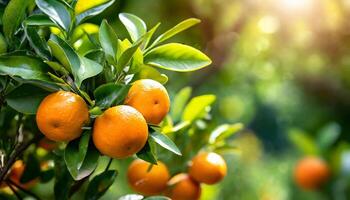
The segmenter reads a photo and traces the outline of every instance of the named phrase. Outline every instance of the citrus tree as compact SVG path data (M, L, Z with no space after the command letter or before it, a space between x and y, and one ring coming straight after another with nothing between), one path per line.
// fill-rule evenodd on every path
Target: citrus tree
M175 199L198 199L200 194L200 183L213 184L221 180L226 174L226 165L224 159L213 151L223 151L234 148L225 140L241 128L240 124L210 127L209 108L216 98L212 94L196 97L190 100L191 92L189 88L183 89L174 99L169 116L171 102L164 84L168 81L168 77L159 70L166 71L186 72L198 70L209 65L211 61L204 53L190 46L178 43L165 43L168 39L200 22L198 19L191 18L180 23L156 37L155 33L160 23L148 29L145 22L137 16L127 13L120 13L118 17L130 35L126 38L120 38L115 30L104 19L99 26L85 22L89 18L99 14L114 3L114 1L12 0L1 4L1 16L0 51L0 104L1 108L0 133L1 166L0 177L1 187L11 190L4 198L30 196L40 200L40 195L31 192L30 188L38 182L47 182L54 179L54 194L56 199L67 199L79 191L83 184L88 184L84 199L98 199L106 192L117 176L117 170L109 168L113 159L121 160L133 156L139 157L129 166L128 180L134 191L145 195L147 199L166 199L166 197L152 196L164 194ZM99 173L95 175L101 157L109 157L108 161ZM177 196L183 189L194 188L192 196L188 197ZM193 158L187 174L176 175L168 184L169 174L185 173L187 162ZM121 197L127 199L143 199L138 195ZM148 182L143 179L154 176L159 177ZM167 167L160 159L172 166L169 173ZM160 173L165 175L159 178Z

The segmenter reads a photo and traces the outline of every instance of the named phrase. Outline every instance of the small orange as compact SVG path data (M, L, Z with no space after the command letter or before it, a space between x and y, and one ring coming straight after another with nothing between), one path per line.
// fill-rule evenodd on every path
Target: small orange
M166 193L168 197L172 199L173 200L198 200L200 197L201 193L201 189L200 184L192 179L189 175L184 173L176 174L173 178L172 177L168 183L169 188Z
M56 141L70 141L77 138L81 135L84 124L88 122L89 116L88 107L83 99L78 95L74 93L65 91L58 91L47 96L41 103L38 109L36 117L36 121L39 129L45 136L51 140Z
M294 172L294 179L298 186L305 189L316 189L318 188L327 181L330 175L330 171L328 165L321 159L317 157L307 157L298 161L298 162L295 167Z
M146 142L148 138L148 127L146 122L141 113L132 107L125 105L119 105L108 109L101 115L96 119L94 124L93 131L93 141L97 149L102 153L108 156L115 158L123 158L128 157L136 153L142 149Z
M225 177L227 172L227 168L225 160L219 155L215 153L211 152L212 153L203 152L195 156L189 164L189 175L196 181L201 183L210 184L214 184L220 181Z
M158 161L157 165L151 165L151 164L139 159L132 162L128 168L127 172L127 176L129 184L133 190L140 193L144 195L154 195L159 194L165 190L167 186L167 183L170 177L167 167L164 163Z
M170 107L170 100L167 92L163 85L156 81L149 79L140 79L142 80L135 81L129 91L125 101L125 104L129 105L135 108L140 112L141 112L144 117L148 123L155 124L159 124L163 119L169 111Z
M13 165L10 172L9 176L10 180L17 184L26 189L28 189L34 186L38 181L38 179L35 179L30 181L26 183L21 183L20 180L23 174L25 169L25 165L22 160L17 160Z

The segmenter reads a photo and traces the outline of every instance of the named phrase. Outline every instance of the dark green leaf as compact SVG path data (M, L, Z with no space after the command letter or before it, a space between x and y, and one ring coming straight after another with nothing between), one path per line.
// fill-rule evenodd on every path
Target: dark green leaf
M29 154L28 158L26 161L26 163L24 171L20 179L20 182L23 183L28 183L28 182L37 178L40 176L40 164L38 160L35 155L31 154Z
M94 96L96 101L96 105L103 109L106 108L119 104L123 102L129 90L130 86L131 85L125 85L119 84L110 83L99 86L94 92Z
M35 80L50 81L50 79L47 73L49 69L49 67L44 63L42 61L30 56L0 56L0 75L18 76L24 79Z
M99 34L99 40L102 47L106 55L107 60L111 63L113 63L116 58L118 45L118 38L112 27L108 24L106 20L103 20L100 27Z
M150 47L151 48L158 44L163 42L168 39L181 32L199 23L200 23L200 21L199 19L191 18L186 20L185 20L181 22L175 26L159 36L152 44Z
M157 160L155 156L152 151L149 141L147 141L147 142L143 148L137 153L137 157L143 160L153 164L157 164Z
M47 15L37 14L33 15L32 15L26 18L23 23L27 26L44 26L53 27L57 26Z
M87 191L85 195L85 200L96 200L103 196L104 194L113 183L117 176L118 172L115 170L107 170L109 171L105 171L93 178L89 184L88 187Z
M150 135L151 138L158 144L164 148L178 155L182 155L181 152L173 141L165 135L157 132L151 132Z
M90 175L95 169L97 165L97 161L99 157L99 154L90 140L91 134L86 132L87 133L83 133L82 137L72 141L68 144L65 150L64 157L67 167L70 173L74 180L80 180Z
M49 92L38 87L32 86L34 85L25 84L20 86L12 91L6 96L6 100L9 106L11 106L11 107L19 112L26 114L35 114L39 106L41 101L49 94Z
M55 22L61 27L68 32L70 28L70 24L72 20L71 21L71 16L69 11L66 5L60 1L54 0L36 0L36 5Z
M99 5L83 12L84 13L81 13L76 16L76 20L77 24L79 24L85 20L89 18L97 15L101 13L115 2L115 0L111 0L107 2Z
M192 47L185 45L177 43L169 43L171 44L166 44L155 48L150 51L145 55L144 62L148 64L168 70L175 71L184 72L197 70L205 67L211 64L211 60L204 54L200 51Z
M75 82L79 88L82 82L82 81L88 78L93 77L97 75L102 72L103 68L100 64L94 61L84 57L80 57L81 64L77 73L76 72Z
M138 17L134 15L126 13L121 13L120 15L119 13L119 18L126 28L129 33L133 42L137 41L139 39L146 33L147 29L146 25L144 21Z
M37 28L25 26L25 32L27 37L30 44L33 48L36 53L40 56L46 60L50 60L49 59L51 56L49 49L45 41L39 36Z
M48 169L50 170L41 171L40 176L40 182L42 183L46 183L52 180L55 176L54 169Z
M7 6L6 7L3 16L3 29L5 37L10 41L11 41L13 36L19 27L22 21L25 17L27 8L30 4L32 0L11 0Z
M55 180L54 189L55 199L58 200L68 200L69 193L70 189L74 183L74 181L71 176L65 165L64 159L61 157L56 156L55 159Z

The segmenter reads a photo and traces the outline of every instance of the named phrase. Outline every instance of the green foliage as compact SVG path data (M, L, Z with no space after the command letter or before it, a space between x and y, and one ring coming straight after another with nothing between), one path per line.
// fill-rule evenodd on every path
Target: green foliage
M113 170L107 170L96 176L92 179L88 186L87 193L86 191L85 198L87 200L95 200L100 198L108 189L113 183L117 176L117 171Z

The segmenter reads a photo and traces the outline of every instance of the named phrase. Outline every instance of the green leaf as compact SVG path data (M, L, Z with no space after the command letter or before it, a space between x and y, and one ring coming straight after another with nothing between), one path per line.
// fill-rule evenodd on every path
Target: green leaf
M341 128L338 123L333 122L331 123L330 123L325 126L318 132L317 143L321 149L325 150L333 144L334 144L339 137L341 132Z
M308 136L308 134L300 130L296 129L291 129L288 134L289 139L297 148L300 151L304 154L309 155L317 155L319 152L319 150L316 144L313 140L313 139Z
M119 18L126 28L128 32L131 37L132 41L136 41L139 39L146 33L147 29L145 22L143 20L136 16L128 13L121 13L120 15L119 13Z
M55 199L58 200L68 200L69 192L74 183L74 181L71 176L65 165L64 159L62 157L56 156L55 157L55 178L54 191Z
M118 61L117 65L117 69L122 70L128 64L139 47L142 43L142 40L139 41L135 43L130 47L125 50L121 55Z
M157 80L155 81L162 83L160 84L164 84L168 81L168 77L164 74L161 74L158 70L152 67L146 65L142 65L142 66L139 71L136 75L135 78L140 79L150 79Z
M103 109L119 104L123 102L131 86L129 85L116 84L112 83L108 83L98 87L94 92L94 96L96 101L96 105Z
M224 124L219 126L215 129L214 129L210 135L209 140L209 144L213 144L217 142L225 139L231 136L239 131L243 129L244 125L241 123L238 123L234 124Z
M166 44L155 48L150 51L146 54L144 59L145 63L168 70L182 72L194 71L205 67L211 64L211 60L204 54L200 51L192 47L185 45L177 43L169 43L171 44Z
M148 197L143 200L172 200L170 198L163 196L150 196L152 197Z
M203 117L206 108L212 104L215 100L216 99L215 95L201 95L203 96L198 96L191 99L191 100L185 108L182 116L182 120L191 122L202 117Z
M26 14L26 10L28 6L31 2L31 0L11 0L5 8L2 21L3 21L3 31L6 39L7 37L8 41L11 41L15 33L18 29L21 24L22 20L24 19Z
M147 141L147 142L143 148L137 153L137 157L143 160L152 164L157 164L157 160L153 152L152 151L151 146L149 141Z
M151 138L158 144L164 148L178 155L182 155L181 152L173 141L165 135L157 132L151 132L150 135Z
M113 63L116 58L118 45L118 39L117 35L113 29L107 22L106 20L103 20L100 27L99 34L99 40L103 50L104 50L106 57L107 61L108 61L111 63Z
M39 107L40 103L46 96L50 94L51 93L47 91L29 84L23 84L10 92L6 97L6 100L9 106L21 113L28 114L36 114L37 108Z
M23 183L27 183L32 180L39 177L40 175L40 164L38 160L35 155L31 154L29 154L28 158L26 161L26 163L24 171L20 178L20 182Z
M176 122L181 119L180 118L186 104L190 98L191 97L192 89L191 87L185 87L178 92L173 101L171 108L170 114L175 122Z
M36 14L28 17L23 21L23 24L27 26L45 26L54 27L58 26L46 15L40 14Z
M73 73L74 78L78 75L75 73L79 70L80 62L78 55L75 53L74 49L70 46L63 40L55 35L51 35L51 37L49 41L48 40L48 45L50 48L53 55L69 72Z
M101 13L115 2L115 0L111 0L109 1L92 8L81 13L76 16L76 22L77 24L81 24L81 23L89 18L97 15Z
M93 77L97 75L102 72L103 68L100 64L94 61L84 57L79 56L81 63L81 64L78 71L75 74L75 82L79 88L82 82L82 81L88 78Z
M68 9L65 4L60 1L54 0L35 0L36 2L36 4L47 16L48 14L49 18L53 20L57 25L61 27L68 32L70 28L71 22L72 21L70 13L68 10Z
M87 132L83 133L82 137L72 141L68 144L65 150L64 155L64 159L68 169L70 173L74 180L80 180L90 175L95 169L97 165L97 161L99 157L99 154L90 140L91 134Z
M144 35L144 43L143 48L147 48L147 47L151 40L153 35L154 35L155 31L157 30L160 25L160 23L157 23L155 26Z
M45 63L49 65L52 69L58 72L60 72L60 74L65 75L69 75L69 73L64 66L63 67L60 63L51 61L45 61Z
M49 69L49 67L44 63L40 60L33 57L27 56L21 56L17 55L19 56L0 56L0 75L18 76L24 79L35 80L50 81L50 79L47 73Z
M96 200L103 196L110 186L112 185L116 178L118 173L116 170L107 170L109 171L105 171L98 175L93 178L89 184L85 195L85 200Z
M37 54L41 57L46 60L50 60L49 59L51 56L49 49L46 42L39 36L37 28L25 26L25 32L27 37L30 44L33 48L36 53Z
M185 20L181 22L175 26L159 36L152 44L150 47L151 48L156 45L163 42L168 39L181 32L201 22L200 21L200 20L195 18L192 18Z

